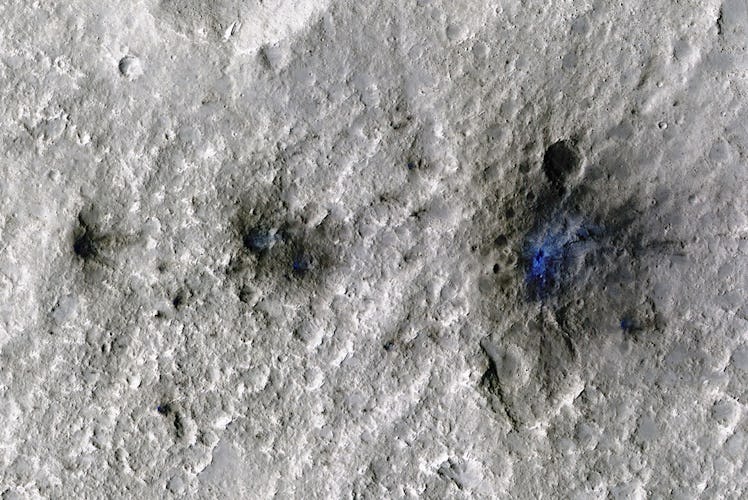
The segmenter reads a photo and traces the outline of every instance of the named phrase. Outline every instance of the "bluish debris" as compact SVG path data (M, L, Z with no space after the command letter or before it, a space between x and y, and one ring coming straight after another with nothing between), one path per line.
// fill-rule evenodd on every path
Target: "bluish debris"
M300 252L296 254L293 260L293 270L298 273L302 274L312 269L313 267L313 261L312 256L304 252Z
M557 237L551 236L539 242L530 245L527 256L528 264L526 275L526 281L530 295L535 300L539 300L544 298L551 294L557 288L562 268L564 256L564 247Z
M244 243L246 248L255 253L260 253L271 248L276 239L276 235L268 231L256 230L252 230L244 237Z
M631 333L637 330L638 329L636 323L632 319L627 317L623 317L620 322L620 326L622 330L626 333Z
M543 226L528 237L523 257L526 264L526 270L525 279L530 300L541 301L558 293L563 285L574 271L575 266L594 245L594 237L599 230L568 217L558 217L554 221Z

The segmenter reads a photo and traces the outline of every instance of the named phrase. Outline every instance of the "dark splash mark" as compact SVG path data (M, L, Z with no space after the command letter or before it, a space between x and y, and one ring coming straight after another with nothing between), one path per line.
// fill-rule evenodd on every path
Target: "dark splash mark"
M158 406L157 407L157 412L162 415L167 416L171 413L172 409L169 403L165 403Z
M99 243L101 238L95 237L91 227L82 213L78 214L78 226L76 229L76 236L73 243L73 253L85 262L86 261L94 259L99 256Z
M179 290L172 300L172 304L175 309L179 310L184 304L186 300L186 294L183 290Z
M183 419L178 411L168 402L167 403L163 403L157 406L156 410L162 417L172 417L171 420L173 427L175 436L178 440L185 436L185 425Z
M96 257L99 252L95 241L88 230L75 239L73 246L73 250L76 255L85 261Z

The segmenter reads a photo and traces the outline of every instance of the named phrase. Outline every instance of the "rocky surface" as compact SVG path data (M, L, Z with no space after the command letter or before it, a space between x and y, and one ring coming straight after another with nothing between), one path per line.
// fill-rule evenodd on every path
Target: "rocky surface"
M748 290L748 7L745 1L431 1L373 2L257 0L4 2L0 6L0 195L0 495L7 498L741 498L747 491Z

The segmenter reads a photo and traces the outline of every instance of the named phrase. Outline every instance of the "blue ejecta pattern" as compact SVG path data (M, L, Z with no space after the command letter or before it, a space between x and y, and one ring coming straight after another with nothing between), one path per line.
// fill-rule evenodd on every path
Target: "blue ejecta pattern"
M523 256L526 270L525 277L529 299L536 301L541 301L557 294L573 272L575 264L588 252L593 243L591 235L596 232L569 218L559 218L544 225L530 235L527 239Z

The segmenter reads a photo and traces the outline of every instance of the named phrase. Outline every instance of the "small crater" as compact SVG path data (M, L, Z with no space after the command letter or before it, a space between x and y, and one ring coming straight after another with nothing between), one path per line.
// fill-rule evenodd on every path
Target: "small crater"
M276 71L280 69L285 65L287 57L286 51L281 47L277 45L267 45L261 49L261 53L263 61L270 70ZM232 27L231 34L234 34L235 27Z
M560 193L565 192L567 179L578 171L580 161L576 152L570 142L565 140L554 143L548 147L545 153L543 161L543 172L553 188Z
M238 293L238 297L240 301L246 304L253 304L257 302L259 294L254 288L244 285L246 286L242 286Z
M277 248L278 244L283 242L288 238L289 224L283 222L283 214L285 210L282 203L276 195L269 195L266 200L262 197L255 198L247 195L246 199L242 200L239 207L232 220L233 232L241 249L231 260L231 265L226 269L233 273L240 272L245 269L259 266L263 269L268 270L274 267L272 262L281 257L287 250ZM276 259L267 259L271 253L279 253Z
M136 56L128 55L120 59L118 66L119 71L121 75L130 80L134 80L143 75L143 69L140 60Z

